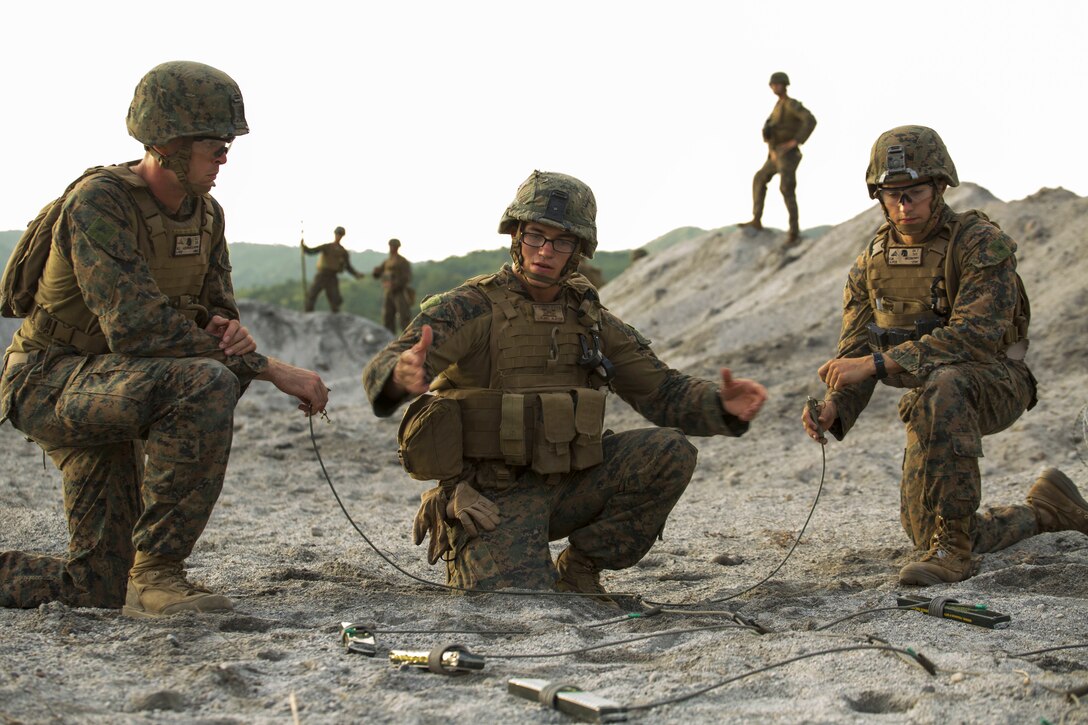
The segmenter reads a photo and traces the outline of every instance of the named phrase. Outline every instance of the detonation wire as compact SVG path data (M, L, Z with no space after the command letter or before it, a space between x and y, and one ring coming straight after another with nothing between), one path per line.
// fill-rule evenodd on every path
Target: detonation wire
M317 442L311 415L309 425L311 444L325 479L338 505L350 524L373 551L395 569L414 581L439 589L469 593L485 593L515 596L600 597L599 594L576 592L560 592L548 590L498 589L469 588L435 582L420 577L404 569L377 547L354 521L338 494L324 463ZM750 587L729 596L695 602L661 602L644 599L641 594L628 592L608 592L609 597L629 597L655 607L695 607L703 604L727 601L752 591L767 582L784 567L799 544L813 516L826 480L826 445L821 443L821 473L817 491L807 516L790 549L780 563L762 579ZM754 628L752 624L743 618L737 621ZM737 612L727 614L737 620ZM680 614L679 609L668 613Z
M1057 646L1025 652L1013 653L1008 653L1008 657L1021 658L1054 651L1069 649L1082 648L1088 647L1088 643L1078 643L1066 645Z
M624 708L628 711L648 710L662 706L686 701L731 683L799 661L819 656L853 651L872 650L886 651L909 657L933 677L938 669L929 659L909 648L902 648L890 645L854 645L811 652L780 661L737 675L688 693L641 704L632 705Z
M918 606L917 604L905 604L907 605L869 608L851 613L814 628L813 631L820 631L825 630L835 625L856 617L871 613L876 613L886 611L904 611L912 609Z
M545 590L505 589L479 589L460 587L455 585L443 584L422 578L404 569L374 544L354 520L343 503L331 479L319 450L313 424L313 415L308 417L311 444L325 479L338 505L350 524L372 550L397 571L416 582L440 589L470 593L483 593L516 596L594 597L599 597L599 594L576 592L561 592ZM608 596L623 596L641 599L641 595L630 593L610 592ZM325 416L327 422L329 417Z
M446 629L406 630L399 629L395 630L387 630L367 627L367 631L376 634L461 634L488 635L527 635L533 633L528 630L480 630Z
M730 600L752 591L764 584L777 574L786 564L798 546L813 516L826 480L826 445L820 445L822 462L820 479L816 493L807 516L791 547L782 560L769 574L751 586L743 590L727 596L692 603L676 602L660 602L649 600L643 600L647 605L665 607L692 607L704 604L718 603Z
M583 628L596 628L638 619L644 619L663 614L675 614L689 616L728 616L739 625L746 627L760 634L771 633L766 628L736 612L728 610L700 610L678 609L663 607L653 607L650 609L639 612L629 612L620 616L586 625Z
M735 612L712 610L672 609L670 607L692 607L699 604L727 601L754 590L768 581L781 570L798 546L814 513L826 480L826 446L821 444L821 473L819 485L808 514L785 558L767 575L753 586L728 596L694 603L672 603L641 600L655 607L644 613L633 613L590 625L594 627L662 614L709 615L729 615L737 622L658 632L561 652L506 655L486 655L494 659L516 659L545 658L572 655L667 635L733 628L753 630L762 633L768 631ZM848 646L816 651L779 661L729 678L686 694L626 707L625 711L643 711L692 699L737 681L800 661L819 656L864 650L887 651L916 663L933 677L939 669L927 658L910 648L901 648L886 643ZM377 547L354 521L337 492L321 456L310 415L309 429L312 446L325 479L340 509L351 525L372 550L396 570L414 581L436 588L469 593L488 593L521 596L600 596L592 594L538 590L499 590L473 589L437 583L422 578L404 569ZM916 604L868 609L849 614L814 629L820 631L852 618L868 613L912 609ZM1018 653L1008 653L1009 657L1025 657L1059 650L1088 647L1088 643L1078 643ZM1083 687L1064 692L1075 706L1063 714L1063 720L1072 711L1082 707L1078 697L1086 693ZM1079 415L1083 439L1088 449L1088 404ZM384 630L390 634L435 634L435 630ZM465 631L449 630L449 632L483 634L525 634L517 631ZM626 596L641 599L640 595L629 593L609 593L614 596ZM875 636L869 636L870 641L887 642ZM1078 449L1077 455L1084 464Z
M808 514L791 547L783 559L773 570L757 583L739 592L728 596L708 600L709 604L727 601L752 591L770 580L788 561L800 543L805 532L813 516L825 483L826 475L826 445L820 445L822 463L820 481Z
M669 635L676 635L714 630L729 629L752 629L744 625L729 622L713 625L667 630L635 636L618 640L600 643L576 649L558 652L518 654L508 654L504 655L484 653L477 653L492 659L538 659L580 654L604 648L626 644Z
M664 613L694 615L729 615L737 622L656 632L560 652L500 655L482 654L493 659L535 659L574 655L663 636L724 629L745 629L763 633L768 631L733 612L717 610L669 609L667 602L645 613L635 613L589 626L597 626ZM646 710L689 700L734 682L799 661L819 656L855 651L873 650L891 652L914 661L931 675L936 675L937 668L932 662L912 649L886 645L854 645L811 652L764 666L682 695L627 707L628 711ZM337 492L321 456L311 416L308 420L312 446L325 479L339 507L350 524L373 551L400 573L417 582L440 589L470 593L489 593L519 596L596 596L591 594L534 590L495 590L473 589L437 583L422 578L404 569L377 547L354 521ZM753 590L767 581L783 567L799 543L812 517L826 478L826 449L821 445L822 461L821 479L810 511L793 545L781 563L757 584L727 598L732 598ZM384 630L389 634L417 633L412 630ZM614 596L639 596L632 594L609 593ZM890 607L872 611L887 609L902 609L906 607ZM435 634L430 630L423 630L418 633ZM689 607L696 605L684 603L679 606ZM473 632L481 635L487 631ZM840 619L823 627L837 623Z

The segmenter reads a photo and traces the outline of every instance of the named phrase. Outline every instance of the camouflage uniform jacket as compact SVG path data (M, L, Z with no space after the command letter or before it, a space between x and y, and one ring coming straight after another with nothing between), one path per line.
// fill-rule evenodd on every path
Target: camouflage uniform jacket
M96 319L111 352L140 357L206 357L224 363L245 385L268 367L267 357L254 353L227 358L219 348L219 340L175 309L161 292L140 250L138 226L144 224L141 213L123 182L109 176L99 175L87 178L72 191L53 230L51 255L63 271L54 284L60 296L81 300ZM228 252L225 240L222 208L209 196L203 197L212 207L215 221L212 237L211 262L199 300L209 314L237 320L239 316L233 293ZM44 348L35 334L24 334L28 320L16 333L9 351L28 352ZM182 215L191 212L194 199L183 202Z
M764 139L772 147L780 145L791 140L796 140L798 145L805 143L813 131L817 122L812 113L799 101L789 97L785 97L778 100L764 126Z
M374 275L384 283L388 283L388 288L391 292L396 293L403 291L411 281L412 277L411 265L409 261L399 254L395 257L389 257L376 267Z
M962 229L958 239L952 241L960 258L958 290L947 324L920 338L902 343L885 351L883 355L902 366L905 372L922 381L939 366L971 362L996 362L1003 354L1002 341L1007 328L1012 324L1014 310L1019 297L1016 275L1015 242L993 224L980 221ZM867 287L867 268L872 243L856 259L850 271L844 291L843 314L837 357L863 357L871 354L866 327L874 318ZM867 405L877 382L873 377L839 391L829 391L828 398L835 403L838 418L831 428L831 433L841 440ZM957 214L944 204L939 222L930 236L950 235Z
M304 247L304 251L309 255L320 254L317 265L317 271L331 271L338 274L347 271L354 276L359 276L350 263L350 252L341 245L335 242L331 242L315 247Z
M610 384L611 389L643 416L659 426L678 428L688 435L718 435L739 436L748 430L748 424L725 412L721 405L717 383L692 377L669 368L656 357L650 348L650 342L606 310L602 309L601 332L602 352L615 366L615 376ZM384 417L392 414L403 400L392 400L382 395L383 388L391 376L399 355L419 341L422 325L431 325L434 338L424 367L431 380L455 364L459 371L486 387L490 378L491 353L489 348L492 313L491 303L478 288L463 286L424 302L422 311L399 338L392 342L369 363L363 374L364 387L376 415ZM529 293L507 264L497 275L500 282L528 299ZM565 286L559 296L576 294L571 286Z

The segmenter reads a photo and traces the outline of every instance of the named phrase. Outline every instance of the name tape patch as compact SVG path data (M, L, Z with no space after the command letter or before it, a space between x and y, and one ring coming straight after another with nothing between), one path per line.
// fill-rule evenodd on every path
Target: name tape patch
M175 257L199 255L201 251L201 234L194 234L192 235L180 235L175 238L174 255Z
M887 249L887 261L890 266L921 266L923 255L923 248L910 246L892 246Z
M564 321L564 310L562 304L533 304L534 320L538 322L561 323Z

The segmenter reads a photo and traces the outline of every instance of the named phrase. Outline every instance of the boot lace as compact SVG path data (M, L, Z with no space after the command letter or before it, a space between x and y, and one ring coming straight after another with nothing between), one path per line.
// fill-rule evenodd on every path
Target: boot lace
M952 549L951 542L951 533L943 519L938 519L935 530L932 536L930 548L922 558L921 561L928 561L934 559L943 559L949 556Z
M190 582L187 578L182 562L168 562L155 567L152 571L148 572L148 583L156 588L172 590L185 595L200 593L211 593L208 589Z

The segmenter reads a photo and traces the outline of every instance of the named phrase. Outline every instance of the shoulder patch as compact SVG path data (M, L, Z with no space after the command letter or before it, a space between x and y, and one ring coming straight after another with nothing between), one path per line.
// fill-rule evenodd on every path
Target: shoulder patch
M430 294L423 298L420 306L421 312L425 312L429 309L440 304L449 294L448 291L447 293L435 294Z
M101 246L105 247L111 244L117 236L119 231L116 226L99 215L93 221L87 228L87 235L93 240Z
M446 322L462 322L490 312L490 303L487 298L478 288L465 286L461 286L443 293L429 295L421 304L421 314L425 315L432 320Z
M996 265L1013 256L1016 250L1016 244L1010 237L994 225L984 222L978 222L965 231L960 241L964 246L964 251L967 256L969 264L982 268Z

